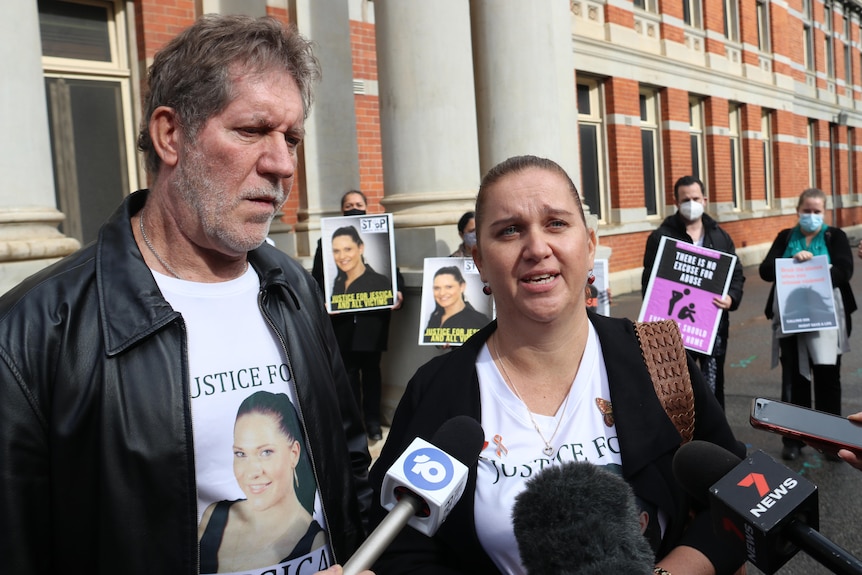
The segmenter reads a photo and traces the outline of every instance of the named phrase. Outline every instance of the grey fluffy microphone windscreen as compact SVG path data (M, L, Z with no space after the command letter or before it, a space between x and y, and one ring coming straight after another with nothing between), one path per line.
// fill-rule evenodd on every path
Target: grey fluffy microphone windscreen
M517 496L513 510L513 526L523 565L529 575L606 575L610 573L624 573L628 575L651 574L654 568L654 554L640 527L638 508L631 488L621 477L599 466L584 462L572 462L546 468L527 483L525 490Z

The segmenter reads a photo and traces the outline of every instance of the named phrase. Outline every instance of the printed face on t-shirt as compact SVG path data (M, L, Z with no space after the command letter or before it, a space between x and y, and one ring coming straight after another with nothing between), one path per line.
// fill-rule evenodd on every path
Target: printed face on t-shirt
M288 494L292 494L295 470L299 457L300 450L299 443L283 433L274 417L264 413L249 413L239 417L236 422L234 434L234 472L238 484L255 510L264 510L282 501Z

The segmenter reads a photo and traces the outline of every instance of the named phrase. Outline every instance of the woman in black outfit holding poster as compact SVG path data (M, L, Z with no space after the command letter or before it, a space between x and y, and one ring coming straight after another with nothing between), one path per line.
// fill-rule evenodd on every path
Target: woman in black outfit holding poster
M361 406L367 436L374 441L382 439L380 404L382 391L382 375L380 365L382 354L388 347L388 336L391 312L389 308L368 311L337 313L330 316L340 351L357 403ZM362 262L362 253L364 244L353 226L343 239L346 245L355 244L362 270L348 286L347 273L340 268L333 287L333 293L353 293L357 291L373 291L391 289L392 285L390 279L378 273ZM350 190L341 199L342 215L366 215L367 200L364 194L357 190ZM311 274L324 290L324 278L321 246L319 241ZM398 290L395 295L395 304L392 309L399 309L402 301L402 294ZM397 287L404 285L400 272L397 276ZM336 230L334 237L340 233Z

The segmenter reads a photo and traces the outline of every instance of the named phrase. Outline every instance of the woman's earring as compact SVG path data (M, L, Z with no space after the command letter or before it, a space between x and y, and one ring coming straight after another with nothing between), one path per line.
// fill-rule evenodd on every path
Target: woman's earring
M485 283L482 289L483 293L488 296L492 295L492 290L490 286L486 283Z
M295 488L299 488L299 481L298 474L295 466L293 470L294 474L294 480Z
M593 275L593 270L591 269L588 276L587 281L588 284L591 285L595 282L596 278L594 274Z

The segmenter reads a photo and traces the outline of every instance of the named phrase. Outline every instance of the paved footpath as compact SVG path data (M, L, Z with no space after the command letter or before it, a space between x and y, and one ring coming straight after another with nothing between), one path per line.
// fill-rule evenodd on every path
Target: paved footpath
M737 437L748 445L750 451L761 449L780 462L803 475L818 487L820 518L819 531L849 552L862 559L862 473L842 462L830 462L811 448L805 447L800 458L792 462L785 462L780 459L781 443L780 436L752 428L748 422L751 400L756 397L780 398L780 367L771 370L771 327L763 312L770 286L759 278L757 266L745 268L744 300L739 309L732 313L725 381L726 413ZM852 315L855 329L851 335L851 352L842 357L842 406L844 415L862 410L862 310ZM830 571L801 551L776 573L784 575L826 574ZM641 301L639 292L615 297L611 309L611 316L637 319ZM851 282L857 299L862 303L862 260L856 260L857 270ZM762 571L749 564L748 575L762 575Z

